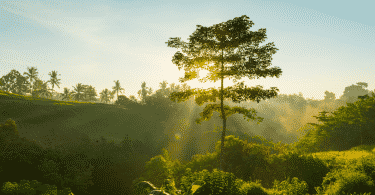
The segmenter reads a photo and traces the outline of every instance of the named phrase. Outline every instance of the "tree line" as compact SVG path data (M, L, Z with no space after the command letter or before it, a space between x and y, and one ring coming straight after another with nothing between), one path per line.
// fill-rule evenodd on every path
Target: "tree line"
M54 87L56 86L60 89L61 79L57 78L60 74L58 75L57 71L52 71L48 74L51 78L47 81L44 81L38 78L38 71L36 67L27 67L28 71L23 73L23 75L18 71L14 69L0 78L0 90L16 94L23 95L29 94L33 97L38 97L71 101L71 100L78 101L94 102L111 103L116 95L118 100L119 92L124 92L124 88L121 87L119 80L115 81L115 85L112 87L112 91L106 88L101 91L99 99L95 87L79 83L71 90L65 86L63 94L55 92ZM166 97L172 92L180 90L180 86L172 83L168 89L167 86L168 82L164 81L159 84L161 89L156 91L156 95L160 95ZM145 103L146 96L152 94L152 88L146 87L146 83L144 81L141 85L142 90L137 91L142 103ZM128 98L134 102L138 102L138 101L133 94ZM186 84L181 87L184 89L191 89Z

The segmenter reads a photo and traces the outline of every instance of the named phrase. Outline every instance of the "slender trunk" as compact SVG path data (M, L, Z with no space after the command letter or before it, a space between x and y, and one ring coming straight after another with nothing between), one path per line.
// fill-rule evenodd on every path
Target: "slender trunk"
M221 140L221 153L220 164L220 168L222 171L226 171L223 169L224 163L223 165L224 161L224 143L226 127L226 118L224 110L224 106L223 101L224 101L223 92L224 94L223 81L224 77L225 76L221 75L221 89L220 93L221 103L221 110L223 122L223 128ZM223 73L224 69L223 60L222 62L222 68L221 73ZM223 49L222 51L222 61L223 59Z

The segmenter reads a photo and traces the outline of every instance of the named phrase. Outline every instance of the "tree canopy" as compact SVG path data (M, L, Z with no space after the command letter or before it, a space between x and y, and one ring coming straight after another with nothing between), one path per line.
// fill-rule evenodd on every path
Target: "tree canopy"
M230 107L223 104L224 98L231 98L233 102L237 103L243 101L249 100L258 102L262 99L268 99L277 96L278 89L272 86L270 90L262 90L263 86L258 86L250 88L244 86L244 82L238 83L233 87L228 87L224 90L223 83L224 77L233 78L235 82L243 77L247 77L251 79L270 76L279 78L282 72L280 68L276 67L267 69L271 64L272 56L278 49L274 47L274 43L272 42L260 47L259 44L267 38L266 33L266 29L260 29L256 32L248 31L254 23L245 15L208 27L197 25L197 30L190 36L188 44L179 37L170 38L167 43L169 47L180 49L182 52L178 51L174 54L172 61L179 69L184 68L185 72L184 78L179 78L180 82L185 82L198 77L197 73L198 69L204 69L210 71L206 77L199 80L201 82L211 81L215 82L221 78L221 86L220 91L213 88L207 90L199 89L188 89L182 92L175 92L170 95L170 100L179 102L188 100L190 96L196 95L195 100L199 106L206 102L216 102L216 98L221 98L221 104L207 104L200 116L203 116L195 121L198 125L203 120L209 121L214 111L220 112L220 116L223 120L223 130L221 140L221 154L220 169L223 170L223 153L226 124L226 119L231 115L237 113L242 114L246 117L253 120L258 119L258 124L264 118L256 117L255 109L248 109L241 107ZM232 66L226 67L227 64L232 64Z

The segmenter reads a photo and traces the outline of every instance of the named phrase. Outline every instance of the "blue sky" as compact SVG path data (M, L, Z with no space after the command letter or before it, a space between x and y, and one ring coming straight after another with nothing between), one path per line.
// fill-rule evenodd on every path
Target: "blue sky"
M165 80L169 83L182 84L177 80L184 75L183 69L179 70L171 61L172 57L177 49L167 47L166 43L170 37L180 37L185 41L196 30L196 25L211 26L246 14L256 24L249 30L256 31L261 28L266 28L268 39L260 45L273 41L279 50L273 56L272 67L277 66L284 72L280 78L266 78L251 80L243 78L247 86L261 85L266 89L276 87L280 89L280 94L297 94L302 93L305 98L323 99L325 90L335 93L337 99L341 96L346 86L362 82L370 84L367 89L374 90L375 60L375 14L372 9L375 5L375 0L341 1L336 0L312 1L285 0L281 1L182 1L107 1L103 0L77 1L4 1L0 0L0 77L15 69L22 73L26 72L28 67L34 66L38 68L40 78L45 81L50 79L48 73L54 70L61 74L60 88L55 87L55 91L62 92L65 86L71 89L79 83L95 87L98 93L107 88L111 90L114 85L114 80L119 80L127 96L133 95L137 97L143 81L155 91L160 88L159 83ZM194 88L220 87L220 83L200 83L195 79L186 83ZM233 85L232 80L224 79L224 87ZM204 76L206 72L201 70L200 75Z

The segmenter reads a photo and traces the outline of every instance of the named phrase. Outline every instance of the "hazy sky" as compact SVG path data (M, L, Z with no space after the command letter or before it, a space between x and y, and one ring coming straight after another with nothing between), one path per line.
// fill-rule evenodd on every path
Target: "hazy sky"
M60 88L54 87L59 92L63 92L64 87L71 89L79 83L95 87L98 93L107 88L111 91L115 80L119 80L126 96L133 95L137 97L143 81L155 91L160 88L159 83L165 80L169 83L182 84L177 80L184 75L183 69L179 70L171 61L172 57L177 49L167 47L166 43L170 37L180 37L185 41L196 29L196 25L211 26L246 14L256 24L249 30L256 31L261 28L267 28L267 39L260 46L273 41L278 51L274 54L271 67L278 66L283 72L280 78L266 78L251 80L244 78L245 84L251 86L261 85L266 89L277 86L282 94L297 94L301 91L305 98L323 99L325 90L335 93L337 98L342 95L345 87L362 81L369 84L367 89L374 90L375 60L375 12L373 12L375 1L371 0L323 0L308 1L292 0L268 1L204 1L200 0L180 1L109 1L103 0L75 1L53 0L45 1L8 1L0 0L0 77L15 69L22 74L27 71L27 67L34 66L38 68L40 78L44 81L51 79L48 73L54 70L61 74ZM200 83L195 79L186 83L194 88L220 87L220 81L213 83ZM233 85L232 80L225 79L224 87ZM207 73L202 71L200 75Z

